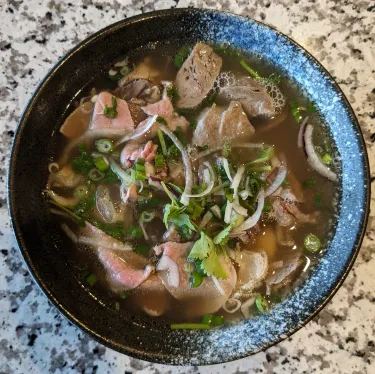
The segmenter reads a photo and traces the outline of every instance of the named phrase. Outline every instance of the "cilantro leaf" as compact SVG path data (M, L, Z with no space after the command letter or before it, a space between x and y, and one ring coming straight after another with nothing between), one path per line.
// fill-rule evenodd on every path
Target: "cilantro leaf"
M195 242L193 247L188 257L188 258L192 259L196 259L203 260L208 256L211 251L214 251L214 244L211 238L207 236L202 230L200 239Z
M117 109L117 100L115 96L112 96L112 107L107 107L109 106L105 105L103 112L104 115L109 118L116 118L118 114Z
M203 259L201 265L205 273L209 276L214 276L217 278L223 279L227 279L229 277L228 276L225 271L221 264L220 260L217 254L213 249L212 251L210 251L207 258Z
M79 154L72 162L72 167L75 172L85 175L87 175L94 166L94 161L92 157L89 153L85 144L81 143L78 148L79 148Z
M185 206L181 207L178 206L178 205L171 203L173 204L166 204L164 208L164 214L163 221L167 229L169 228L168 220L169 221L175 219L181 214L185 211L186 207Z
M185 213L180 213L174 217L174 216L171 218L170 219L177 227L186 226L191 230L195 231L196 229L192 223L189 216Z
M223 245L227 243L229 239L229 234L232 228L232 225L228 225L227 227L217 234L213 240L215 245Z

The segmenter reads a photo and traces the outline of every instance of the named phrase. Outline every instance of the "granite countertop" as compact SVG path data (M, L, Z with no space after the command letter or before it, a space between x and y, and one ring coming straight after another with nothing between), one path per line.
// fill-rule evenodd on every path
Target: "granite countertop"
M375 373L375 259L372 251L375 247L375 190L375 2L367 0L282 0L278 1L262 0L253 1L235 0L216 1L158 0L152 2L131 0L98 1L94 0L27 0L7 0L0 3L0 155L1 159L0 174L0 373L160 373L359 373ZM345 283L324 310L305 327L285 341L257 355L227 364L198 368L174 367L151 364L122 355L95 342L62 317L33 282L20 257L9 224L5 194L6 169L8 153L16 125L22 110L37 84L56 61L78 42L99 29L123 18L144 12L177 6L182 7L191 6L221 9L252 17L274 26L296 40L315 56L335 77L351 103L360 122L368 149L372 171L372 201L369 226L358 258Z

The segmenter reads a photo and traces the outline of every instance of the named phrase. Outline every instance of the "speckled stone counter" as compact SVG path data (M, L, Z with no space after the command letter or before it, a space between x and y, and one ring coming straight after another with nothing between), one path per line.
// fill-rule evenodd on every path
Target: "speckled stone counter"
M159 0L151 2L140 0L97 1L93 0L72 1L64 0L1 0L0 5L0 189L0 373L143 373L335 373L366 374L375 373L375 257L373 253L375 246L375 181L375 2L367 0L336 1L322 0L286 0L222 1L185 1ZM274 26L296 40L315 56L335 77L351 103L359 119L368 149L372 171L372 200L370 221L359 257L344 284L334 298L316 318L289 339L255 356L226 364L206 367L175 367L152 364L127 357L98 344L67 321L49 302L33 282L20 257L9 224L5 191L7 156L19 116L37 84L56 61L81 40L101 28L123 18L144 12L178 6L187 6L217 8L252 17Z

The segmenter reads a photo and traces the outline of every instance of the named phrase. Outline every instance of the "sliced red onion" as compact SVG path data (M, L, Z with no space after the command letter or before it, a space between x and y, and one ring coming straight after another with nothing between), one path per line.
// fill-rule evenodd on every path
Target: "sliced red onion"
M231 222L231 218L232 210L233 207L231 202L229 201L227 201L226 210L225 208L224 222L228 224Z
M204 216L203 216L201 221L199 225L200 230L201 229L205 228L211 219L212 219L213 215L210 211L207 211Z
M304 138L305 144L305 149L307 156L307 160L311 167L315 170L321 175L332 181L337 181L337 175L333 172L326 166L324 165L315 151L312 141L313 125L307 125Z
M297 141L297 144L299 148L303 148L304 146L304 135L307 124L308 123L309 117L305 117L305 118L301 124L300 125Z
M265 197L267 197L271 195L281 186L285 179L287 174L288 169L287 168L286 163L282 164L281 164L278 169L278 173L276 177L270 186L268 186L264 193Z
M115 143L115 147L116 147L125 142L129 140L133 140L138 138L148 132L151 128L156 122L158 117L158 115L156 114L148 119L146 125L141 127L141 128L138 127L133 131L129 134L124 136Z
M223 308L226 312L231 314L234 313L239 310L242 304L238 299L230 298L228 299L227 299L223 306ZM232 305L232 306L230 305L231 303Z
M263 189L259 192L257 200L257 208L254 214L246 220L240 225L232 230L232 233L237 233L243 231L245 231L255 226L259 220L261 216L264 205L264 198L265 198Z
M157 265L156 270L159 271L166 271L167 273L168 279L168 283L170 287L179 287L180 280L179 271L178 267L175 261L171 260L173 259L166 255L163 255Z
M220 283L220 282L215 276L211 276L212 279L215 285L215 286L220 294L223 296L225 296L225 292Z
M263 144L265 143L238 143L236 144L232 144L231 148L262 148L267 145ZM197 154L195 158L195 159L199 159L206 156L210 155L212 153L219 151L223 149L223 146L219 146L211 148L210 148Z
M64 223L61 226L61 228L65 233L73 242L73 243L77 243L78 241L78 239L75 233Z
M174 143L181 153L185 168L185 188L180 200L181 203L186 206L189 205L190 198L186 195L190 195L191 193L193 182L193 175L191 161L183 145L173 133L173 132L169 130L165 125L159 124L159 129L165 133Z
M240 215L247 217L248 215L248 210L240 205L237 201L234 201L233 204L233 210Z

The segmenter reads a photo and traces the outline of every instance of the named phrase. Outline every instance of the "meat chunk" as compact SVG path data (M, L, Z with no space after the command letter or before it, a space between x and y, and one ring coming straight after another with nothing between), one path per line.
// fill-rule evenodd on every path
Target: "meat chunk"
M268 269L268 259L266 254L264 251L260 252L251 252L246 250L237 254L236 258L236 262L239 264L238 281L239 288L236 291L234 295L235 298L239 298L243 296L248 295L253 291L266 276Z
M152 68L152 63L150 57L147 57L137 65L130 73L126 75L118 82L118 86L120 87L124 86L128 83L136 79L145 79L156 82L160 76L160 71L159 71L153 67Z
M107 117L104 113L105 106L109 107L113 107L112 100L113 95L108 92L103 92L98 95L97 100L95 104L94 110L90 126L91 129L98 129L105 128L122 129L132 131L134 128L134 122L131 115L128 105L125 100L117 98L117 114L116 118L111 118Z
M90 101L82 104L77 107L66 119L60 129L60 131L63 135L69 139L74 139L78 137L84 133L88 129L94 106Z
M179 98L176 104L178 108L193 108L200 104L205 97L213 87L222 65L222 58L216 54L210 46L202 43L197 43L188 57L178 72L175 80Z
M246 115L243 111L240 102L232 101L226 109L218 106L214 106L204 111L198 119L198 123L193 135L193 144L200 146L208 145L209 147L222 145L227 141L234 141L239 140L244 141L248 140L255 131L248 119Z
M153 103L161 99L161 91L159 85L153 85L150 80L146 79L135 79L117 88L114 92L115 95L120 98L127 101L137 98L143 100L148 103Z
M98 257L107 272L107 278L111 286L112 290L117 291L134 289L144 282L152 273L154 269L150 266L145 258L129 249L129 245L121 242L104 233L103 231L92 225L86 222L85 228L81 229L80 235L86 239L91 239L90 246L97 251Z
M215 312L221 307L228 298L232 292L237 280L236 272L230 260L221 256L218 256L224 269L228 276L226 280L218 279L221 290L216 287L212 277L205 277L201 285L196 288L191 288L189 282L189 274L184 270L184 266L194 242L182 243L168 242L154 248L156 253L163 253L161 260L162 261L163 257L167 257L175 264L171 270L164 270L157 273L164 285L171 295L180 301L183 305L189 316L193 317ZM178 287L171 286L171 277L175 277L176 274L170 274L175 272L177 267L178 275Z
M141 145L135 142L128 142L123 149L120 156L120 160L123 167L127 168L131 167L133 163L138 157L143 158L148 162L153 161L155 157L157 149L157 145L153 144L153 141L149 141L145 144Z
M276 108L275 108L272 100L265 87L253 79L248 77L239 78L234 84L227 85L221 88L218 95L218 99L225 99L229 101L235 100L240 102L247 115L251 118L260 116L263 117L273 117L276 113Z

